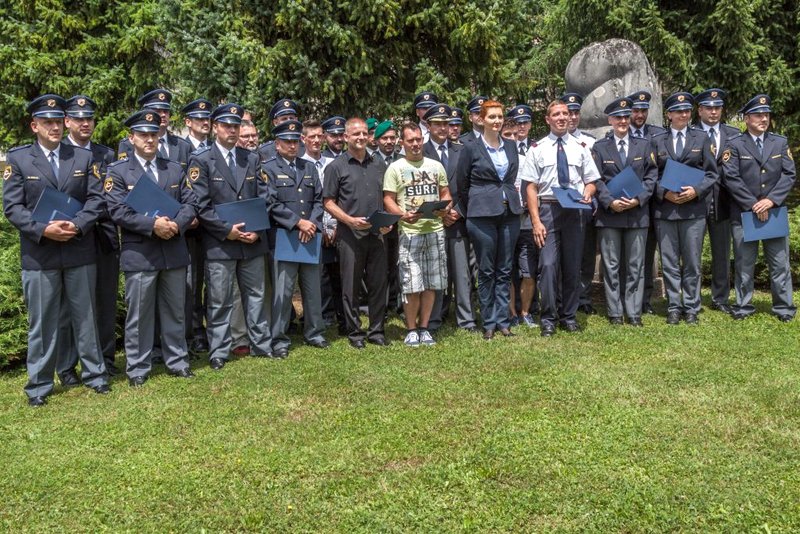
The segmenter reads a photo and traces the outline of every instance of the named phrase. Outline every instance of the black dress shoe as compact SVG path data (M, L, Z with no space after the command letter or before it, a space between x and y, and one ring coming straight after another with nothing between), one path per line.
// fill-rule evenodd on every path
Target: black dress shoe
M644 303L642 309L642 310L644 314L654 315L656 313L655 312L651 304L647 303Z
M724 313L730 314L731 312L731 306L726 303L712 303L711 308L714 310L720 311Z
M185 368L178 371L173 372L169 372L170 375L174 377L181 378L191 378L195 377L194 373L188 368Z
M212 358L210 361L210 366L212 370L221 370L225 365L225 360L221 358Z
M319 341L308 342L307 344L312 347L320 349L327 349L330 345L330 344L327 340L323 339Z
M130 387L139 388L137 387L142 387L148 379L146 376L137 376L139 377L130 378L128 382Z
M791 321L793 320L793 316L788 314L786 314L778 316L778 319L782 322L786 323Z
M28 400L28 405L31 407L39 407L43 406L47 403L46 398L47 397L41 396L36 396L34 397L29 397Z
M541 329L541 334L540 332L541 337L552 337L555 333L555 328L553 325L549 324L542 324Z
M494 336L494 330L490 329L489 330L485 330L483 333L483 339L486 340L492 340Z
M583 304L578 307L579 311L585 314L590 315L595 315L596 311L591 304Z
M281 348L275 349L272 353L272 357L278 359L284 359L288 357L289 353L289 352L288 348L283 347L285 348Z
M631 326L638 327L643 327L643 323L639 317L632 317L628 319L628 321Z
M365 343L364 341L359 339L360 340L350 340L349 342L352 347L360 350L365 348Z
M372 344L380 346L388 346L392 343L383 337L379 337L377 338L369 338L367 341Z
M500 332L504 337L513 337L517 335L511 331L512 330L505 328L507 329L501 329Z
M608 317L609 323L612 325L623 325L623 318L621 317Z
M76 371L73 369L65 371L62 375L59 376L61 384L64 388L69 388L77 386L81 384L81 382L77 375Z
M687 324L698 324L698 318L696 313L687 313L684 315L684 319Z
M668 314L666 322L670 325L675 325L679 324L681 315L680 312L676 311L672 311L668 313Z
M561 328L566 331L571 333L575 333L580 331L580 327L578 323L573 321L569 321L571 322L566 322L561 324Z
M95 392L95 393L104 395L110 393L111 389L109 385L107 384L101 384L90 388Z

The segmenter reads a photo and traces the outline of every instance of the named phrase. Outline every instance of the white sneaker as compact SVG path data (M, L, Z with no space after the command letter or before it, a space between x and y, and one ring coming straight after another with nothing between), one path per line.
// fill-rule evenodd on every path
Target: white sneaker
M436 344L436 343L429 331L426 329L422 330L419 337L420 343L426 346L432 346Z
M420 337L416 329L408 332L403 343L407 346L412 347L420 347Z

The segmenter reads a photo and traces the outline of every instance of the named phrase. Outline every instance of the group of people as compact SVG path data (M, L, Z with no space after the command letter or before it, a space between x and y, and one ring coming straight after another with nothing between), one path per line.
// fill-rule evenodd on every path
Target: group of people
M282 98L269 110L272 140L260 145L251 115L239 104L196 99L182 107L187 137L171 135L172 93L158 87L138 99L139 109L124 121L130 132L115 151L92 141L97 106L88 96L41 95L28 105L35 142L9 151L3 175L3 212L20 233L23 290L29 321L26 395L31 406L45 405L57 375L65 387L83 384L102 394L109 392L109 376L119 372L114 364L117 284L122 271L125 285L125 373L132 388L144 385L159 359L175 377L191 378L190 355L207 352L211 369L221 370L234 354L285 359L289 353L295 313L292 300L297 284L302 298L302 336L309 346L327 349L326 328L334 324L354 348L390 344L383 327L389 311L402 311L407 330L403 343L410 347L435 345L436 332L453 310L455 326L490 339L514 335L514 326L539 327L542 337L580 330L577 312L594 313L590 292L599 245L609 323L642 327L642 314L651 313L653 259L659 249L667 296L667 323L697 323L700 309L701 253L706 229L712 242L712 305L740 320L753 313L753 273L759 242L744 239L741 214L751 211L760 222L785 203L796 175L786 138L769 132L771 100L758 94L742 107L746 131L722 123L726 92L712 88L695 96L681 91L666 98L667 129L647 122L651 95L643 90L609 102L605 110L611 130L601 140L579 130L582 95L567 92L544 109L549 134L536 142L529 138L534 111L525 103L507 109L501 102L477 94L463 111L440 102L436 94L425 90L413 99L417 122L337 117L299 122L299 106ZM795 317L787 236L762 240L770 271L774 315L784 322ZM176 204L173 213L143 209L128 198L142 179ZM701 170L702 180L675 190L661 186L669 160ZM237 210L254 204L268 223L249 229ZM618 193L611 180L632 169L634 184ZM734 250L735 304L729 304L731 242ZM41 206L54 195L64 201L55 210ZM476 291L481 322L471 300ZM367 329L362 328L361 311L368 313Z

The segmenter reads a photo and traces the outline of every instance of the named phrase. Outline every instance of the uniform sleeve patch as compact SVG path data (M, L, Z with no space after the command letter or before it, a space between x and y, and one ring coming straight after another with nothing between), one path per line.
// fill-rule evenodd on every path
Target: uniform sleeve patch
M127 152L120 152L118 155L118 160L122 160L127 158Z
M190 167L188 175L191 182L195 182L199 178L200 172L200 171L199 167Z
M722 162L725 163L730 160L731 154L731 153L730 149L727 149L723 152L722 157Z
M113 187L113 178L109 177L105 179L104 184L104 190L106 193L110 193L112 191Z
M97 163L93 163L92 166L92 173L99 181L101 178L99 170L99 166Z
M10 165L5 165L4 171L3 174L3 179L4 181L8 180L11 176L13 171L12 170L12 166Z
M793 156L791 152L790 148L787 147L787 149L786 154L789 159L793 161ZM5 175L4 176L5 178Z

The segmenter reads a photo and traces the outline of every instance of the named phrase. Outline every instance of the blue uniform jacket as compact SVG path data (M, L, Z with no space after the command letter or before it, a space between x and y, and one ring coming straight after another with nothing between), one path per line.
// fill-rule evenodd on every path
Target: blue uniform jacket
M108 167L104 185L111 220L121 228L121 237L120 269L125 272L155 271L183 267L190 263L189 251L184 238L184 234L196 216L196 198L184 179L184 173L178 163L156 157L156 167L158 175L158 184L167 194L181 203L182 207L174 220L179 228L179 234L168 240L161 239L153 234L154 218L137 213L124 202L128 194L140 179L150 179L143 176L144 170L135 157L116 161Z
M731 220L741 222L741 212L751 211L753 205L759 200L769 198L778 206L783 205L795 182L796 176L795 164L785 137L768 132L764 134L763 154L760 153L751 135L747 132L731 140L722 155L724 171L724 185L732 197L731 208Z
M706 197L711 191L714 185L718 180L718 173L716 159L712 149L713 144L705 132L689 127L686 132L683 154L675 155L671 130L667 131L652 138L652 149L655 153L659 172L659 181L656 186L652 201L654 205L653 215L656 219L677 220L686 220L706 217L707 211ZM704 178L696 188L697 198L683 204L675 204L663 198L667 191L659 184L668 158L686 165L704 170Z
M190 158L188 178L197 197L198 213L201 224L201 239L206 258L212 260L237 260L253 258L268 251L266 231L259 232L259 240L252 244L226 239L235 222L221 220L215 210L215 205L256 198L261 198L264 202L264 209L268 210L271 204L269 188L264 176L260 171L259 155L246 149L237 147L233 149L235 169L232 173L215 142L209 147L193 152Z
M185 171L188 161L190 155L193 150L191 143L180 137L167 132L167 140L169 160L180 164L181 168ZM123 159L129 157L133 157L134 153L134 149L129 139L125 138L120 143L118 147L118 159Z
M58 177L54 176L51 166L38 144L21 146L9 151L3 175L3 202L5 217L20 231L21 263L23 270L45 270L69 268L94 263L96 258L94 229L97 221L105 209L101 180L93 163L92 153L88 150L62 142L59 151ZM47 225L33 221L31 215L44 188L48 186L62 192L83 203L84 207L72 221L79 229L79 236L62 243L45 238L43 234Z
M279 156L262 164L261 169L267 177L267 181L273 201L270 213L273 224L289 230L293 230L301 219L307 219L313 222L321 231L323 214L322 199L322 187L320 178L314 165L306 160L299 158L295 158L296 172L291 169L283 158Z
M464 219L465 211L458 203L458 171L460 158L463 153L464 144L454 144L448 140L448 164L445 170L448 180L448 185L451 196L454 200L454 208L462 217L450 226L444 226L446 237L452 238L463 237L467 237L466 224ZM423 151L424 156L441 162L439 153L430 140L424 144Z
M613 135L597 141L591 150L594 161L603 179L594 182L597 189L596 197L600 205L596 213L595 226L600 227L623 228L645 228L649 227L650 213L649 202L653 192L658 175L654 154L648 141L643 139L628 137L629 144L625 162L621 160L617 144L617 139ZM642 182L644 189L637 197L640 206L618 213L613 211L610 206L614 199L609 192L605 184L627 167L631 167Z

